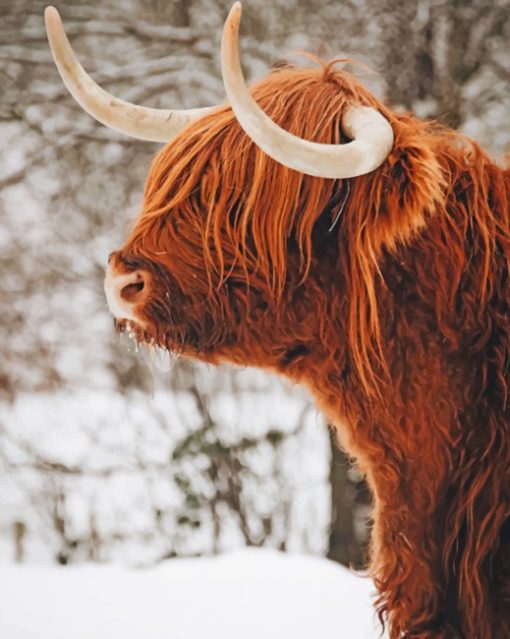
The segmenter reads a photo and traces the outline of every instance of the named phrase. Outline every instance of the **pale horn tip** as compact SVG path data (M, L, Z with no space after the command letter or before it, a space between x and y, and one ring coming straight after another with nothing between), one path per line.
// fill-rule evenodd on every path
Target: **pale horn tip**
M230 20L234 20L237 22L240 20L242 11L242 6L241 2L237 1L232 5L232 7L229 13L228 19Z
M50 5L45 8L44 13L45 22L48 28L57 24L61 23L60 15L57 9L53 6Z

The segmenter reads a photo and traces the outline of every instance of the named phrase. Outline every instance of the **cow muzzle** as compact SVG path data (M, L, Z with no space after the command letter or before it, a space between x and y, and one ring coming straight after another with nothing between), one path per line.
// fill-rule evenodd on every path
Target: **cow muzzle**
M106 296L110 310L117 319L133 320L138 320L134 309L146 298L147 294L148 273L142 270L138 270L127 273L119 273L111 259L107 270L104 282L104 287Z

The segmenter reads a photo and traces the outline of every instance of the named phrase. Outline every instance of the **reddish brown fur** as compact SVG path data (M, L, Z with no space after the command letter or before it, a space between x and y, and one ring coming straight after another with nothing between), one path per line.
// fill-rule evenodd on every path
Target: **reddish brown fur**
M339 439L365 472L375 501L370 568L380 594L378 606L392 637L487 639L510 638L510 418L508 395L510 286L509 172L501 170L475 143L449 130L389 111L350 75L327 66L320 70L283 69L272 74L253 90L258 103L278 124L301 137L326 143L339 141L342 110L350 102L374 106L390 120L397 138L391 155L376 172L354 179L333 181L301 175L273 162L249 141L227 106L192 125L158 155L148 177L141 217L116 261L118 268L145 268L151 273L150 296L139 312L146 321L145 330L137 329L138 337L210 362L226 361L272 369L308 386L338 431Z

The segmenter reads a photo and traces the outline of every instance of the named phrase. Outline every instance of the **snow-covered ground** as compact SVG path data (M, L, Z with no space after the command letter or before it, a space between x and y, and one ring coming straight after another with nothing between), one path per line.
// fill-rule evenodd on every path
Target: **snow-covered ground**
M228 639L310 639L314 637L342 639L374 639L381 635L373 610L373 586L370 580L352 573L342 566L321 558L284 554L266 550L246 550L218 557L169 560L155 567L137 570L108 565L77 565L64 568L28 565L3 565L0 583L0 636L9 639L199 639L206 637Z

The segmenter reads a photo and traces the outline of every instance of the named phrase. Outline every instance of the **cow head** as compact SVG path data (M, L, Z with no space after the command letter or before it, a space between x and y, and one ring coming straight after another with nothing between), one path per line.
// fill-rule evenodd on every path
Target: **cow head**
M104 288L119 329L129 328L138 340L213 362L226 361L279 369L299 377L300 363L311 357L329 359L340 354L327 352L327 331L345 332L345 341L353 340L355 322L373 322L369 308L374 296L367 272L377 270L376 259L380 249L408 236L423 224L423 213L436 196L423 188L405 189L410 182L437 169L424 148L408 143L415 158L401 158L396 144L391 155L398 120L351 75L322 62L319 70L284 68L273 72L249 93L242 76L237 41L241 4L235 3L226 22L222 42L222 70L229 105L188 111L168 111L143 108L117 100L95 84L76 61L55 9L47 9L47 27L54 56L65 83L81 105L103 123L136 137L161 141L172 139L156 157L147 179L141 215L124 246L110 256ZM352 296L360 286L365 287L365 311ZM383 196L390 201L382 217L378 208Z

